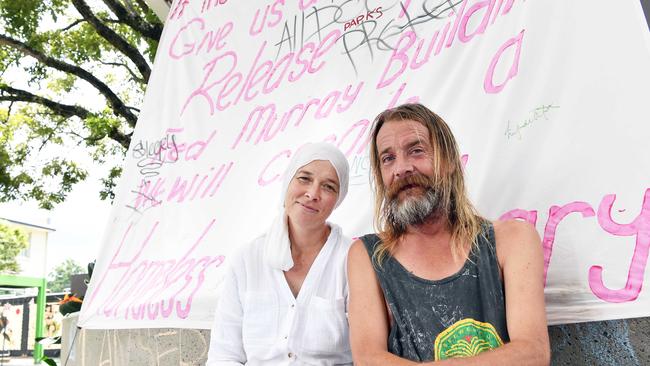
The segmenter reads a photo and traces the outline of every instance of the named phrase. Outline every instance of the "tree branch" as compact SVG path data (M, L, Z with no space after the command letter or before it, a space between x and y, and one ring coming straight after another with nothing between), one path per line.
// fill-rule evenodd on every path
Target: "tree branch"
M62 32L64 32L85 21L84 19L78 19L69 25L65 27L60 30Z
M36 103L45 106L58 115L68 118L74 116L84 119L91 117L93 113L82 107L60 103L44 97L36 95L27 91L10 87L6 85L0 84L0 101ZM107 136L117 142L127 150L131 141L130 135L124 134L116 127L112 127ZM99 140L86 137L85 140L90 140L94 141Z
M149 80L151 69L149 65L138 49L127 42L118 34L106 25L98 18L94 14L90 8L84 0L72 0L72 3L82 16L96 29L97 33L105 39L118 50L128 57L136 66L145 81Z
M110 62L106 62L100 61L101 64L112 66L120 66L126 68L129 73L134 81L141 83L145 83L145 82L142 78L138 77L128 65L124 63Z
M54 136L63 122L64 121L60 121L56 123L56 125L50 132L46 138L42 140L41 145L38 149L38 150L40 153L45 146Z
M102 0L116 16L116 17L135 30L151 40L159 41L161 36L163 27L161 23L156 24L149 23L133 12L121 5L118 1L112 0Z
M108 135L111 139L117 142L123 147L128 150L131 140L131 135L133 134L125 134L120 131L116 128L112 128Z
M109 18L105 17L99 17L100 20L105 23L120 24L125 24L123 21L116 19Z
M0 101L23 102L34 103L42 105L47 107L57 114L64 117L70 117L75 116L84 119L91 115L91 112L82 107L64 104L53 101L47 98L36 95L24 90L13 88L7 85L0 84Z
M131 127L135 127L137 121L137 117L110 88L110 87L89 72L78 66L70 64L48 56L43 53L20 41L0 33L0 45L5 45L13 48L26 55L31 56L45 65L66 73L72 74L88 82L94 87L103 95L104 95L116 114L124 118Z
M149 6L147 5L145 1L141 0L135 0L135 1L140 7L144 12L149 12L150 10ZM126 0L128 1L130 0Z
M114 128L109 131L108 137L117 142L126 149L128 150L131 139L131 134L125 134ZM83 137L76 133L71 133L81 138L86 141L96 142L102 139L104 137Z
M14 101L11 101L8 107L7 112L7 116L5 120L4 121L3 120L4 124L8 124L11 116L12 110L14 103Z

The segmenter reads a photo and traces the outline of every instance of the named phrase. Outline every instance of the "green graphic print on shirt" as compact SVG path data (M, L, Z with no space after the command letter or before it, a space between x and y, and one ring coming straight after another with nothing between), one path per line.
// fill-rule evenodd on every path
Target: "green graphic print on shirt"
M437 336L434 345L434 357L436 361L452 358L467 357L478 355L482 352L496 348L504 344L496 330L491 324L480 322L470 318L458 321Z

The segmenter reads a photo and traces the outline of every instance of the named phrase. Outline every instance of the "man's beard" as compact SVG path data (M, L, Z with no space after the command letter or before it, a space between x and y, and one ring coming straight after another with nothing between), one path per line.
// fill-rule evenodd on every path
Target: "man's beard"
M389 187L386 195L387 199L386 206L386 217L389 224L392 225L395 232L401 233L405 232L408 226L418 226L433 218L441 213L441 198L439 190L435 189L434 184L432 179L422 174L417 174L399 180L395 182ZM412 192L401 192L408 187L415 187ZM404 197L400 200L400 192Z

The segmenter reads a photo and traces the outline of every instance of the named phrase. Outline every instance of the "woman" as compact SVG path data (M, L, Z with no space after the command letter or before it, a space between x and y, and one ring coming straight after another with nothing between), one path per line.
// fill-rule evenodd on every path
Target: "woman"
M349 167L346 159L338 149L327 143L316 143L303 146L295 154L285 172L282 189L283 208L269 230L230 258L218 304L211 339L207 365L278 364L340 365L353 363L349 345L346 311L348 295L346 261L350 240L343 236L340 227L326 221L331 213L343 200L347 192Z

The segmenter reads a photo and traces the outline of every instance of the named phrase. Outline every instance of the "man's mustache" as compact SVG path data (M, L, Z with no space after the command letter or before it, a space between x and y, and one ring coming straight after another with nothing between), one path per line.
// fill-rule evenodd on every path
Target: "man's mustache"
M387 199L390 201L396 198L399 193L408 188L416 187L420 187L425 190L434 189L434 184L433 179L425 175L421 174L413 174L401 179L394 181L388 188L386 195Z

